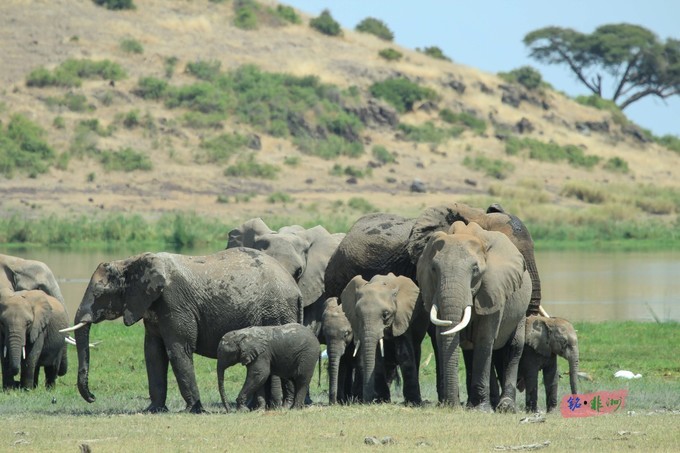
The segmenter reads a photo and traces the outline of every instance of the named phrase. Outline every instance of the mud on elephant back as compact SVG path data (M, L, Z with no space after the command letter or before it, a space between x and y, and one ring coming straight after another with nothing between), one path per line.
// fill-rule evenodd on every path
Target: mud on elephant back
M206 256L189 256L166 253L147 253L120 260L100 264L92 276L74 319L79 363L78 376L78 389L87 402L96 401L88 385L89 363L89 333L91 324L122 317L128 327L143 318L145 328L144 351L151 403L146 410L150 412L167 411L166 405L168 364L171 365L187 410L195 413L203 411L193 367L193 353L216 359L218 344L223 335L230 331L252 326L285 324L302 321L302 304L300 291L292 277L272 258L260 251L244 248L234 248Z

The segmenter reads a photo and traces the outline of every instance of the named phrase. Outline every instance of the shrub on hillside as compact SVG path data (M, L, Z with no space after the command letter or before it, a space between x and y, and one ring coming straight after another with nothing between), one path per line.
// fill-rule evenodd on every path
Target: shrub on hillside
M466 167L476 171L482 171L485 175L501 180L506 179L514 169L514 164L498 159L491 159L483 155L479 155L473 158L466 156L463 161L463 165Z
M104 168L109 171L120 171L129 172L137 170L148 171L152 169L152 163L147 155L128 147L115 151L109 150L101 152L100 161Z
M399 124L398 128L402 133L403 139L416 142L437 144L442 143L451 138L458 137L464 130L464 128L460 126L455 126L448 128L440 128L434 125L431 121L428 121L419 126L406 124Z
M199 61L187 63L185 71L186 73L190 74L199 79L209 81L213 81L219 76L220 72L221 62L217 60L207 61L199 60Z
M120 47L124 52L129 53L142 54L144 50L142 44L138 41L134 39L130 38L125 38L120 43Z
M474 115L466 112L456 113L447 108L440 110L439 115L440 119L450 124L461 124L473 130L478 134L483 134L486 130L486 122L482 119L478 118Z
M542 76L540 72L531 66L522 66L522 67L506 72L499 72L498 76L504 80L511 83L517 83L529 90L534 90L543 86L548 86L548 84L542 80Z
M378 98L382 98L396 108L401 113L413 110L414 103L425 100L434 100L438 97L436 92L430 88L423 87L403 77L397 77L374 83L369 88L371 95Z
M394 37L393 32L389 28L382 20L375 18L371 17L367 17L360 22L355 28L356 31L372 34L376 36L381 39L388 41L393 41Z
M624 174L629 172L629 168L627 162L623 159L619 157L612 157L606 161L603 167L606 170L613 172L620 173L624 173Z
M0 122L0 172L8 177L12 177L16 169L33 176L47 171L55 157L55 152L44 140L46 133L42 128L22 115L16 114L11 116L10 120L4 129Z
M616 104L616 103L610 100L601 98L600 96L594 94L589 96L580 95L573 99L577 102L577 103L598 109L599 110L609 111L612 116L612 120L619 125L625 125L630 123L630 121Z
M236 27L247 30L251 30L256 29L258 24L257 15L259 8L259 4L253 0L236 0L233 5L235 14L233 22Z
M668 149L677 153L680 153L680 137L675 135L667 134L661 137L655 137L655 141Z
M426 47L422 49L416 48L417 51L429 56L433 58L447 61L451 61L451 59L443 53L442 49L436 46L429 46L431 47Z
M164 95L168 87L168 81L163 80L152 77L145 77L140 79L139 79L137 87L133 91L136 95L141 97L144 99L160 100Z
M287 22L294 24L298 24L302 23L302 20L295 10L295 9L290 6L278 4L275 10L275 14L280 18Z
M372 149L372 154L375 159L382 164L386 164L395 163L396 159L394 155L387 150L388 149L381 145L375 145Z
M246 147L248 143L248 137L236 133L230 134L221 134L213 138L202 141L200 145L201 152L195 156L195 161L199 163L221 163L227 161L240 150Z
M311 19L309 23L311 27L323 34L331 36L338 36L342 35L342 30L340 24L334 20L329 10L325 8L318 17Z
M379 56L389 61L396 61L400 60L403 56L404 55L400 52L392 48L386 48L379 51Z
M600 160L599 156L592 155L585 155L583 149L574 145L569 145L561 146L552 142L548 143L529 138L520 139L516 137L509 137L506 142L506 153L509 155L517 155L524 150L528 150L528 158L546 162L555 162L566 161L571 165L576 167L593 168Z
M227 167L224 171L224 176L241 177L253 177L265 179L275 179L280 169L279 167L269 164L264 164L257 162L253 154L249 154L247 157L239 159L236 164Z
M43 68L39 68L29 73L26 82L27 86L38 87L52 86L67 87L79 87L82 83L82 79L93 79L97 78L107 80L120 80L126 77L126 73L120 65L109 60L94 61L87 59L75 60L77 59L70 59L65 61L52 71Z
M106 7L107 9L114 10L135 9L136 7L134 4L133 0L92 0L95 4Z

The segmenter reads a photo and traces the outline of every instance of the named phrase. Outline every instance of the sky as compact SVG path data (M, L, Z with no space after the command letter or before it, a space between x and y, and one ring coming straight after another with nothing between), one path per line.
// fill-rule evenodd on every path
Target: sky
M543 65L529 58L529 51L522 41L527 32L549 26L572 28L583 33L591 33L600 25L616 23L628 23L640 25L652 31L663 41L670 37L680 39L680 1L671 0L427 0L280 0L314 17L324 9L329 9L333 18L347 29L353 29L365 17L373 17L384 21L393 33L395 43L410 49L439 46L454 62L492 73L511 70L528 64L539 70L545 80L555 88L571 96L592 94L565 65ZM628 106L623 112L633 121L657 135L672 134L680 136L680 95L663 100L648 96ZM611 78L607 78L610 84L603 83L605 97L613 92Z

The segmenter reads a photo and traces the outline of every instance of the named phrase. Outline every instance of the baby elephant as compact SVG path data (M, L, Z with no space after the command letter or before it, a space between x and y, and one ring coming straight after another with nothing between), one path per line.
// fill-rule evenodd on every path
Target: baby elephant
M299 324L292 323L279 326L256 326L229 332L222 337L217 350L217 373L219 390L223 404L228 412L231 410L224 391L224 370L240 362L248 368L245 382L236 400L237 409L245 409L249 400L260 391L271 375L291 380L295 387L293 407L301 408L304 404L316 362L319 358L320 344L311 329Z
M537 412L537 398L538 374L542 369L547 403L547 412L554 410L557 406L558 383L559 375L557 367L557 354L568 361L571 390L572 395L577 393L577 382L579 362L579 352L576 332L571 323L563 318L549 318L541 316L528 316L526 322L525 347L520 361L517 388L521 391L526 387L526 412Z

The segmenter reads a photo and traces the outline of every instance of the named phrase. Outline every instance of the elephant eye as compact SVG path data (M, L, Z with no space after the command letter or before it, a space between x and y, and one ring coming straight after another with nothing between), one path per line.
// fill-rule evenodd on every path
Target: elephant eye
M383 321L387 321L390 317L390 312L388 310L384 310L382 314Z
M351 331L347 330L344 333L344 338L348 338L351 334Z
M473 275L478 275L480 272L479 265L476 263L475 263L472 268Z

